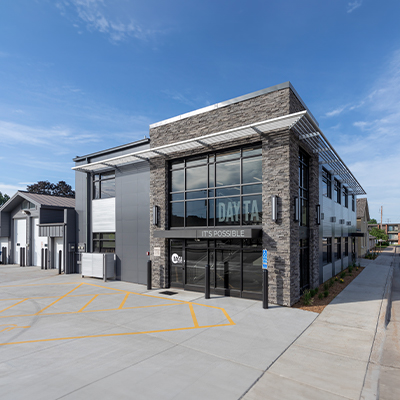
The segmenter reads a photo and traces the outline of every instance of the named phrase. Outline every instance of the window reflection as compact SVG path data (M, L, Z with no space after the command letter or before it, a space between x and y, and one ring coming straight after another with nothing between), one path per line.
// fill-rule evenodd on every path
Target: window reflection
M239 160L235 161L232 161L224 163L220 163L216 164L216 186L220 186L235 185L240 184L240 161Z

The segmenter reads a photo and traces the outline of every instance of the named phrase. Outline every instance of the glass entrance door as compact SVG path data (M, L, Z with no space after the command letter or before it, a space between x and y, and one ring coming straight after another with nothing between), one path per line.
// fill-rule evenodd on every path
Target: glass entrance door
M184 240L170 240L170 254L169 259L170 269L170 280L171 286L176 287L184 287L185 277L185 273L184 250Z

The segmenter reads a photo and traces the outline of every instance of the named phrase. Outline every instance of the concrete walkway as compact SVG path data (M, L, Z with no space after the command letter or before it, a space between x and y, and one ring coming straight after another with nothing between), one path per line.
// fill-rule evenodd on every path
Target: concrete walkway
M374 367L380 359L384 337L388 299L395 260L393 249L386 250L375 260L361 260L361 265L367 268L315 319L312 324L295 342L263 375L243 398L247 400L254 399L325 399L377 399L379 374Z
M395 263L391 299L391 311L390 320L387 327L386 336L382 353L382 357L379 363L380 367L379 376L379 400L396 400L400 399L400 261L400 254L398 255ZM399 254L400 247L396 250Z

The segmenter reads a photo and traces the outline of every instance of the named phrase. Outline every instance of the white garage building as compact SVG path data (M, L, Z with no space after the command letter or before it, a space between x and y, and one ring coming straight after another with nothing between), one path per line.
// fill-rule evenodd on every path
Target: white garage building
M70 265L68 250L68 244L75 244L75 199L71 198L30 193L19 190L15 195L6 202L0 209L0 249L2 253L0 260L3 264L14 264L40 266L46 269L59 267L59 253L61 250L61 266L63 270Z

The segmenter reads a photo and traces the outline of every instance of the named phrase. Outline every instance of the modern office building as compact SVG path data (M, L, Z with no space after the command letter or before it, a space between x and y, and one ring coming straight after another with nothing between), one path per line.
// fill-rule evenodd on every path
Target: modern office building
M46 269L59 267L59 254L61 250L61 268L67 272L72 272L73 268L69 271L70 266L73 265L73 256L74 248L68 253L68 244L75 245L75 199L66 197L54 196L19 191L0 208L0 249L2 249L2 263L41 266Z
M173 287L203 291L205 283L205 264L211 265L211 293L249 298L262 299L262 253L268 250L269 302L291 306L305 289L312 288L344 269L356 254L356 196L365 192L320 130L319 125L291 84L286 83L181 115L150 125L150 139L75 159L79 247L89 253L115 251L117 263L117 278L145 284L146 251L150 252L153 269L152 282L155 287Z

